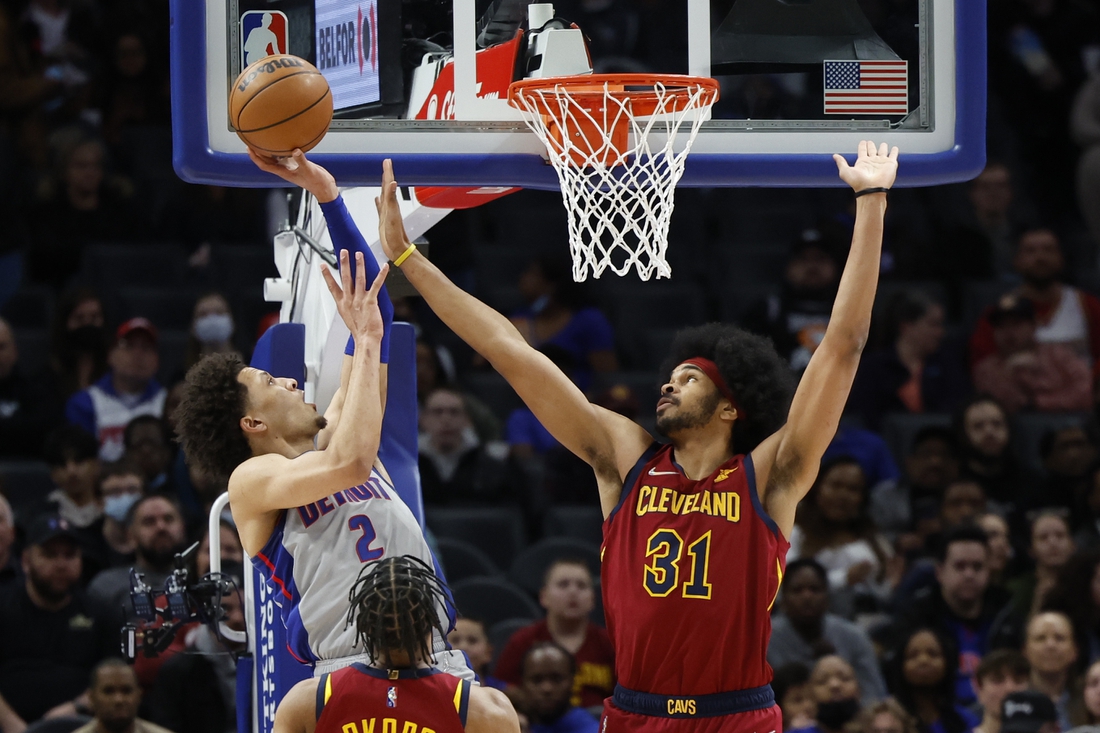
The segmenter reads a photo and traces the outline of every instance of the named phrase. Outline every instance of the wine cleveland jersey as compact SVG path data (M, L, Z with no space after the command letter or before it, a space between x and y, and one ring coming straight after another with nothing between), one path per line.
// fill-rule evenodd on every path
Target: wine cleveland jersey
M619 504L604 523L602 585L607 628L614 645L618 684L631 690L670 696L697 696L767 686L773 675L765 657L771 628L769 612L779 590L789 544L760 505L751 455L735 456L700 481L689 479L675 462L672 447L654 444L639 460L626 479Z
M464 733L472 682L433 669L385 670L357 663L318 678L316 733Z

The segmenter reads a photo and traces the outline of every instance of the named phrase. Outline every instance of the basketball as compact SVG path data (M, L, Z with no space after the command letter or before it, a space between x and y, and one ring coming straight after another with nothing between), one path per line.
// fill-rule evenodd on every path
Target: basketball
M325 136L333 115L333 99L329 85L324 76L308 61L288 53L264 57L244 69L233 84L229 98L229 112L230 120L238 135L245 143L259 152L276 157L287 157L298 147L304 152L313 148Z

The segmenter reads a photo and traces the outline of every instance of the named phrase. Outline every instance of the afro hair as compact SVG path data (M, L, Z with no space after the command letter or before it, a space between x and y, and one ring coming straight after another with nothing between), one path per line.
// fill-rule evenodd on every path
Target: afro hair
M661 375L668 376L676 366L689 358L700 357L714 361L741 408L732 432L731 445L734 454L747 454L785 423L794 390L795 381L788 364L779 356L770 340L729 324L710 323L680 331L672 343L669 355L661 366Z
M247 394L246 388L237 379L245 365L235 354L212 354L203 358L188 371L182 397L176 413L176 430L188 460L210 477L227 479L236 467L252 456L252 450L240 426L240 420L245 415Z

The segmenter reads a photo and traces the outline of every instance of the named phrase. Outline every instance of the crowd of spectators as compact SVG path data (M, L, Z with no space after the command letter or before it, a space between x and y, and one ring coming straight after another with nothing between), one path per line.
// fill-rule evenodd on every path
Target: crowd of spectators
M786 728L827 733L1046 733L1100 722L1100 255L1100 7L1096 0L990 0L988 163L976 180L955 186L892 192L873 329L841 428L798 515L768 652ZM209 352L249 352L271 312L258 293L282 194L183 184L170 169L167 3L142 0L0 0L0 368L0 732L18 733L43 718L69 718L83 730L191 733L235 730L233 646L204 626L185 626L162 656L128 665L116 661L131 566L161 585L178 551L201 540L195 571L209 568L208 513L225 484L192 468L173 440L173 415L184 371ZM835 191L680 190L670 238L672 283L571 282L563 216L557 194L524 192L450 216L430 234L433 257L457 281L506 313L526 339L560 367L593 401L650 427L659 375L654 371L675 328L720 318L770 337L796 376L806 367L828 323L854 220L848 197ZM614 687L613 651L603 625L598 582L588 561L600 542L597 492L590 469L558 444L485 361L465 348L415 297L396 301L397 316L416 325L421 478L428 519L455 587L483 575L521 597L508 617L463 617L452 635L486 683L509 691L531 731L595 732L593 712ZM557 12L583 25L600 70L643 70L678 55L664 0L563 0ZM801 105L789 74L723 77L723 109L780 115ZM219 533L226 568L240 575L244 557L228 512ZM503 509L508 531L455 531L454 517L499 517ZM234 597L225 601L229 627L244 629L244 609ZM872 21L905 1L861 2Z

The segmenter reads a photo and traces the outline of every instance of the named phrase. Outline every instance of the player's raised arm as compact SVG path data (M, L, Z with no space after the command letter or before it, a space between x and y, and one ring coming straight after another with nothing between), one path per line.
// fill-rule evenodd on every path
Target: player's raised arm
M787 537L793 527L796 506L810 488L817 474L821 458L834 435L848 397L868 335L879 271L887 188L893 185L896 175L898 149L864 141L860 143L855 166L849 166L843 157L835 154L840 176L856 193L856 217L852 244L825 335L809 362L794 396L785 426L755 449L753 455L767 510Z
M355 273L355 252L362 252L366 271L367 286L371 285L379 273L379 266L365 239L354 222L343 201L334 178L326 169L309 160L300 150L295 150L290 158L279 161L263 156L250 148L248 152L252 161L261 169L311 193L320 204L333 245L338 255L343 251L349 251L353 278ZM383 413L385 409L388 383L389 340L394 310L384 284L378 295L378 305L383 321L383 332L380 355L381 366L379 388ZM351 358L346 358L342 367L340 387L334 395L325 414L328 425L318 436L317 449L324 449L328 444L341 416ZM350 357L354 352L354 340L350 337L344 353Z
M397 186L389 160L384 163L382 196L378 202L382 245L386 253L403 272L445 324L487 360L507 380L545 428L564 446L594 468L601 493L601 503L606 514L617 504L625 476L652 441L652 437L642 428L627 418L591 404L576 385L545 356L529 345L509 320L455 285L412 246L404 230L396 197Z
M306 452L292 458L276 451L252 459L233 473L229 487L231 497L242 492L249 492L248 502L234 502L234 512L238 511L238 503L252 515L305 505L343 489L365 482L376 459L380 440L382 413L378 387L380 342L382 333L382 319L377 306L377 296L389 268L385 266L368 291L365 282L362 253L355 254L358 264L353 286L348 251L341 253L341 288L326 268L323 276L336 301L338 310L352 332L356 345L343 404L344 417L332 435L327 450ZM260 433L270 428L246 414L241 423L246 435L255 440L269 439Z

